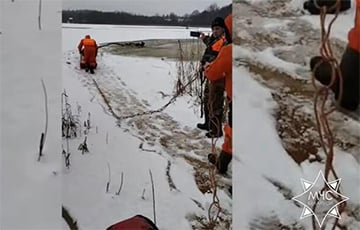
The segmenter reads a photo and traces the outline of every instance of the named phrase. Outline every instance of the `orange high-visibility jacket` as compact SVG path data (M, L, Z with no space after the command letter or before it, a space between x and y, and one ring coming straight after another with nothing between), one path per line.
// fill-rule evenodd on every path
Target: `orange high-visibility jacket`
M225 136L224 137L224 141L222 145L222 149L225 153L230 154L232 154L232 129L227 123L224 128L224 132Z
M224 44L226 40L224 35L218 38L213 37L213 36L205 38L203 41L206 46L205 52L204 53L200 62L203 64L204 64L207 62L211 62L216 58Z
M95 40L90 38L90 36L86 36L85 38L81 40L78 46L78 50L81 51L83 48L84 46L84 56L82 61L85 63L92 65L96 64L96 59L97 51L98 47Z
M216 52L220 52L220 51L223 46L225 42L225 36L221 36L220 39L219 39L211 45L211 49Z
M229 44L223 47L217 57L208 67L205 71L205 75L210 81L214 81L219 80L223 78L225 78L225 88L227 95L227 96L231 101L232 95L232 46L233 45Z
M357 51L358 52L360 52L360 0L355 0L356 2L356 9L355 24L353 28L350 31L348 35L349 47Z

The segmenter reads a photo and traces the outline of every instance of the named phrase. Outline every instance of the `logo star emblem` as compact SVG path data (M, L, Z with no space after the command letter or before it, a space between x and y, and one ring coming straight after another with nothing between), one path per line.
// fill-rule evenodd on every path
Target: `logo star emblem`
M341 219L338 209L338 206L349 199L349 198L339 193L339 189L341 178L330 182L326 181L326 180L321 170L320 170L316 178L313 182L301 178L301 182L304 192L292 198L294 200L298 202L303 205L303 210L300 219L303 219L309 217L314 216L321 229L325 219L329 216ZM313 209L316 203L316 207L320 207L320 213Z

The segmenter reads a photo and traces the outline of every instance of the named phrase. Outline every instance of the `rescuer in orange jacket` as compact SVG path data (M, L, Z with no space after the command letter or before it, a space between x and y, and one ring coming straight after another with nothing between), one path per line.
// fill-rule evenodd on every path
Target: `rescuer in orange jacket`
M224 174L227 172L228 166L232 158L232 43L232 16L231 14L226 17L225 21L226 29L226 39L228 44L224 45L220 51L216 59L207 66L205 72L205 76L211 81L216 81L220 79L225 79L225 89L227 97L228 102L229 102L228 121L224 128L225 136L221 151L217 160L214 159L214 155L210 154L209 157L209 161L215 163L220 174Z
M359 101L360 93L360 0L356 0L356 13L354 27L349 31L348 36L348 44L343 54L340 65L340 69L342 74L343 82L343 89L342 98L338 105L345 109L351 111L355 111L358 107L360 100ZM331 81L332 70L330 63L325 60L320 56L316 56L311 59L310 64L311 71L314 71L315 78L319 81L324 85L329 85ZM331 88L335 95L335 99L338 99L340 95L340 84L338 80L340 78L336 78L336 80ZM332 0L335 4L337 0ZM318 66L316 70L314 66Z
M84 39L81 40L78 46L78 49L81 55L83 55L80 61L80 66L81 68L85 68L86 72L90 70L90 73L94 74L94 70L97 66L96 58L97 54L98 47L96 41L89 36L91 35L86 35Z

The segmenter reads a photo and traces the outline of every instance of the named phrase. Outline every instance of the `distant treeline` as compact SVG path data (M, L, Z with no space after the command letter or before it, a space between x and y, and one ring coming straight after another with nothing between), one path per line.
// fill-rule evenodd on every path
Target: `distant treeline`
M230 13L232 9L231 4L220 8L216 4L212 4L205 10L200 13L197 9L190 14L186 14L182 16L179 16L173 13L168 14L164 15L158 15L150 16L138 15L125 12L105 12L93 10L66 10L62 11L62 22L65 23L96 24L106 24L129 25L156 25L179 26L203 26L208 27L213 19L219 16L224 18Z

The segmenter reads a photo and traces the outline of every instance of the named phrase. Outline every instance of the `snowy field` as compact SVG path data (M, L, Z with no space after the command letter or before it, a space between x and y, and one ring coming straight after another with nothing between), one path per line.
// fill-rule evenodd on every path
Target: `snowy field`
M62 89L61 67L59 63L61 59L61 1L43 1L42 7L41 30L39 30L38 19L38 1L30 0L22 1L1 1L1 68L0 78L1 106L0 124L1 128L0 148L1 162L1 168L0 229L61 229L62 224L61 215L61 142L59 136L61 131L59 121L61 117L60 110L61 104L59 99ZM38 163L38 158L41 133L46 131L45 97L41 81L42 79L46 87L48 111L48 123L43 155Z
M161 26L163 27L155 26L141 26L119 25L100 25L78 24L70 24L62 24L63 50L66 51L75 48L78 44L81 38L82 38L88 33L99 43L113 42L118 41L129 41L151 39L183 39L190 38L190 31L200 31L209 32L210 30L209 28L193 27L187 28L183 27Z
M233 174L234 194L239 194L233 201L233 229L313 229L311 217L300 220L303 207L295 203L291 198L302 193L301 178L313 182L319 171L325 168L323 152L319 145L314 145L316 155L307 153L306 146L310 146L312 140L319 141L314 122L305 122L304 117L314 121L312 95L309 67L310 56L319 55L319 16L303 15L299 13L304 1L280 1L273 5L265 1L239 1L233 6L236 44L233 54L234 62L233 76L234 80L234 146L236 159L233 163ZM343 195L349 197L346 209L338 223L349 229L360 229L359 216L360 198L359 123L337 112L329 119L336 136L335 156L333 165L341 181L340 188ZM334 25L331 38L340 40L337 52L341 54L347 40L347 31L353 26L354 16L354 7L346 12L341 14ZM306 127L306 131L301 134L294 125L303 120L301 129ZM328 218L324 229L331 229L334 218ZM346 149L343 145L345 141L351 143L352 147ZM282 133L289 134L296 133L296 136L287 136ZM322 160L313 160L317 154ZM285 116L289 110L292 117ZM326 22L331 21L329 15ZM302 154L304 159L299 160Z

